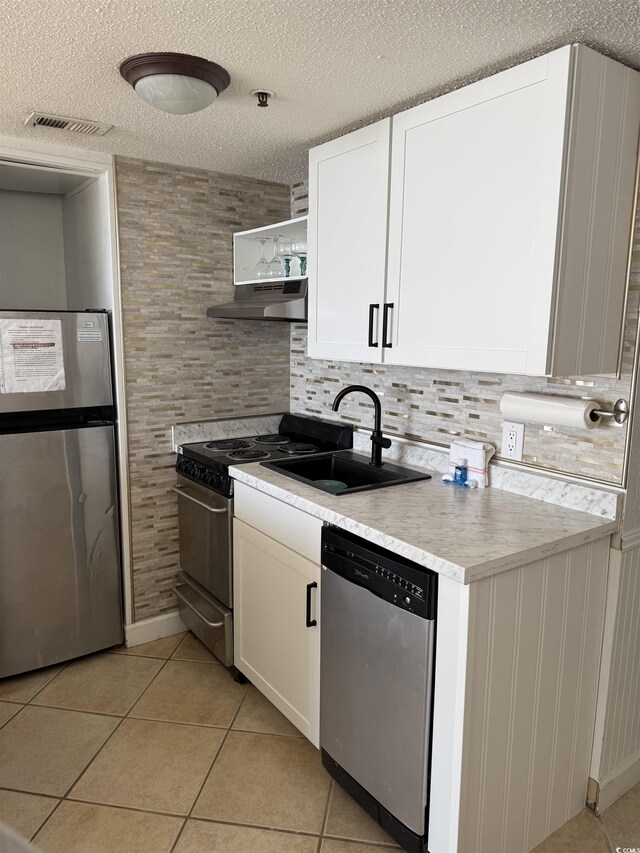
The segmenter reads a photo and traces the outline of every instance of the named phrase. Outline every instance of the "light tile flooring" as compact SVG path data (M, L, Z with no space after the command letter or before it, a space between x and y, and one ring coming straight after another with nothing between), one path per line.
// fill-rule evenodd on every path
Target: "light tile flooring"
M395 847L393 841L332 781L320 765L319 754L254 687L237 684L193 636L180 634L128 650L120 649L0 682L0 818L40 849L52 853L295 853L369 853ZM640 847L640 785L598 818L586 810L540 846L535 853L611 853L617 847Z

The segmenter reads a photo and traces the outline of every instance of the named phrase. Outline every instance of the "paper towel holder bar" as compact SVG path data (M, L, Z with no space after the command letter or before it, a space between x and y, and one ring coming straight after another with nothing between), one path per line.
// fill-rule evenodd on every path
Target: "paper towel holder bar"
M590 413L590 418L595 422L602 418L613 418L618 425L623 425L627 420L629 416L630 408L628 401L622 398L617 400L612 411L597 409Z

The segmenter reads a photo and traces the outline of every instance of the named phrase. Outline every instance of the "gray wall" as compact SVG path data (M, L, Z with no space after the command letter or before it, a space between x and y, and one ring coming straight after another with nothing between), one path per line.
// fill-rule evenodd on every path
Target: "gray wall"
M111 237L105 212L108 207L108 190L105 177L92 181L74 194L64 198L62 208L68 308L72 310L82 310L90 308L113 309L111 266L109 262Z
M67 305L63 233L62 200L61 195L0 190L0 309L65 309Z

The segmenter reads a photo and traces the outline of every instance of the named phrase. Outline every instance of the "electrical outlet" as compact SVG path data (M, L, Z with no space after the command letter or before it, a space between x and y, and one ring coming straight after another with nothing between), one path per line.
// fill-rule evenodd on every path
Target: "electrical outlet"
M503 422L501 457L507 459L512 459L518 461L522 461L523 456L524 434L524 424L509 422Z

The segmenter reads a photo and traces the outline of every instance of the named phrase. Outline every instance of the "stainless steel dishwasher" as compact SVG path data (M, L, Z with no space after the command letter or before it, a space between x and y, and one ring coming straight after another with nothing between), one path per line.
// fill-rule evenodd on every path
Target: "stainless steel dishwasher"
M427 834L437 587L437 574L347 532L326 526L322 536L320 744L323 764L340 785L407 851L422 853L427 849Z

